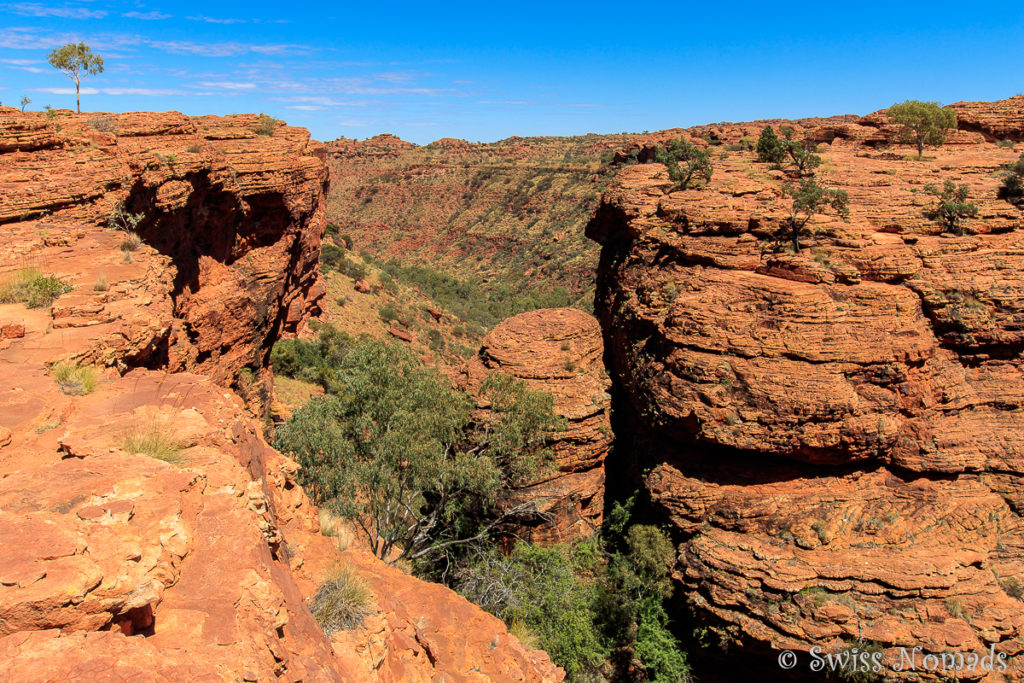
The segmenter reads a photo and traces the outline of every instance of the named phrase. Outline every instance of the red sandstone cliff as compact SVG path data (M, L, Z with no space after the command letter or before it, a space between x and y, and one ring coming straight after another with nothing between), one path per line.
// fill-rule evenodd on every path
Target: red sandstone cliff
M554 400L554 412L565 419L565 429L554 435L550 446L553 453L552 471L526 486L505 492L502 503L511 507L532 501L538 514L523 523L517 534L527 540L544 543L558 542L591 535L601 526L604 506L604 463L611 445L609 380L603 366L603 348L598 323L593 317L575 309L540 309L506 319L487 335L479 352L468 364L461 383L473 394L491 372L503 372L526 382L531 389L552 393ZM480 410L488 410L487 401L481 401Z
M693 611L725 641L748 651L835 649L862 639L878 643L894 658L897 646L922 646L925 653L998 651L1008 656L1014 681L1024 675L1024 496L1024 338L1021 333L1024 316L1024 213L996 196L1001 167L1022 152L993 143L1005 139L1024 141L1024 96L998 102L957 104L961 125L945 145L918 162L907 148L883 149L889 130L884 114L793 122L799 133L824 143L818 182L850 193L849 220L826 213L813 220L815 232L798 255L773 251L769 239L786 220L789 201L781 195L784 173L756 162L754 153L714 146L757 137L763 124L722 124L690 130L688 136L713 150L714 178L705 190L673 191L660 163L623 167L587 231L603 244L596 305L627 430L616 436L631 442L635 471L652 468L644 480L656 507L681 533L676 576ZM968 184L979 211L964 237L947 234L923 213L935 200L923 187L947 179Z
M326 176L322 147L300 129L278 126L270 137L257 135L253 116L187 118L178 114L63 115L53 120L0 108L0 280L27 266L58 276L74 287L47 309L27 309L19 303L0 304L0 655L2 680L444 680L561 680L562 674L543 653L526 650L497 620L443 587L423 583L354 549L343 551L320 533L316 512L295 482L296 465L265 444L261 426L227 385L247 394L252 408L265 403L266 357L276 335L297 329L320 295L318 260ZM362 626L326 639L304 603L338 563L351 566L368 584L373 602ZM51 365L66 358L97 366L101 381L88 395L68 396L57 387ZM104 229L102 221L119 203L146 216L139 229L144 243L126 260L118 248L125 234ZM176 464L133 453L126 438L133 433L173 440L180 450Z

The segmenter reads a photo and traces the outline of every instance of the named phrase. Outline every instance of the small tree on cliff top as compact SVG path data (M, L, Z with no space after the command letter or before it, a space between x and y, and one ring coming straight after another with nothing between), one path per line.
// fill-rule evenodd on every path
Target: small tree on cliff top
M955 111L948 107L943 108L936 102L926 102L914 100L908 100L902 103L892 105L887 111L888 117L898 126L897 139L904 144L913 144L917 148L919 160L922 156L925 145L939 146L943 144L948 130L956 127L957 121Z
M711 180L713 172L713 165L708 152L697 147L682 138L669 142L667 147L658 146L655 150L654 160L666 166L670 179L674 181L676 188L683 190L687 189L696 183L706 184Z
M52 50L48 56L48 61L53 67L66 73L75 84L76 92L76 105L78 113L80 113L80 85L82 77L86 75L95 75L104 72L104 61L102 57L92 53L91 49L84 43L68 43L61 48Z
M802 235L809 233L807 226L813 216L830 207L843 217L848 216L848 196L845 191L822 188L814 179L807 179L798 184L786 183L783 187L783 195L792 198L789 220L780 231L780 238L789 239L795 253L799 253L800 249L799 240Z

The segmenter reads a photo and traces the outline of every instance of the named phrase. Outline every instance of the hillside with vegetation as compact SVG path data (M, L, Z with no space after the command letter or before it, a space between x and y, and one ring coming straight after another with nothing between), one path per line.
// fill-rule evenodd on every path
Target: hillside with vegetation
M472 301L472 307L487 309L467 312L472 321L487 327L517 313L542 307L577 306L590 311L598 249L582 232L614 172L607 166L615 151L640 137L628 134L590 135L570 137L509 138L495 143L477 144L446 138L421 147L384 134L360 142L343 138L327 143L331 178L327 217L353 239L356 251L365 250L384 262L394 259L396 265L420 267L404 273L406 280L435 292L431 296Z

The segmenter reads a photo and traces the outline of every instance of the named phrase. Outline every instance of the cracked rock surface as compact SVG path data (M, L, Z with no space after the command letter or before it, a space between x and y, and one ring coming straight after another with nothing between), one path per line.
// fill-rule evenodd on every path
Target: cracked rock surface
M715 174L707 188L674 191L661 164L623 166L587 231L603 245L596 306L632 454L632 469L680 540L675 576L689 604L712 631L752 652L820 647L833 651L860 638L879 643L891 659L899 646L923 646L925 652L987 652L990 645L1008 656L1014 677L1024 665L1024 540L1021 535L1024 474L1024 229L1023 211L996 196L1003 166L1019 157L1024 139L1024 96L998 102L956 104L962 122L943 148L929 148L921 162L909 147L883 147L891 127L883 114L790 122L799 135L822 143L818 183L849 193L851 215L845 220L827 211L813 218L799 253L774 249L772 237L786 222L790 200L781 195L786 170L772 170L749 151L725 151L744 137L758 138L763 123L701 126L685 134L712 152ZM979 210L962 237L945 232L924 213L936 201L923 187L947 179L968 185ZM1018 141L1015 149L994 144L1005 139Z

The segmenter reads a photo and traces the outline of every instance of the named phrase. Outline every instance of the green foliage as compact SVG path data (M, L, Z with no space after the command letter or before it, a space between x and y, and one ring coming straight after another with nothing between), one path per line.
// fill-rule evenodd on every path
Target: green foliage
M955 111L948 107L943 108L936 102L926 102L914 100L908 100L902 103L892 105L887 111L888 117L898 126L897 139L902 143L915 145L918 151L918 157L921 158L925 145L939 146L943 144L948 130L956 127L957 121Z
M50 306L56 298L72 290L72 286L55 276L44 276L37 268L26 268L0 281L0 303L12 303L19 302L25 304L29 308L42 308Z
M817 146L806 142L802 143L794 139L795 131L791 126L784 126L780 129L783 133L782 143L784 152L795 166L798 176L813 175L814 171L821 163L821 157L816 154Z
M483 422L475 425L474 440L479 444L485 444L485 449L514 484L537 477L550 465L552 454L545 447L547 435L565 428L564 420L556 417L553 412L554 400L551 394L529 390L524 382L502 373L490 373L481 386L479 395L489 401L491 408Z
M110 229L119 230L131 233L135 232L142 221L146 216L142 213L132 213L127 210L124 205L118 205L108 217L107 224Z
M798 254L800 250L799 237L811 233L807 226L813 216L830 207L840 216L844 218L848 216L848 196L845 191L829 189L820 186L813 178L803 180L799 184L787 183L783 186L783 195L792 199L789 220L781 226L777 238L780 242L788 240L794 252Z
M424 266L403 266L393 259L380 265L385 273L395 279L418 287L426 296L464 321L489 328L506 318L523 312L544 308L568 307L572 305L572 296L565 287L524 287L506 280L494 280L486 285L468 280L462 280Z
M1009 166L1005 175L997 196L1010 202L1017 205L1024 205L1024 153L1022 153L1018 161Z
M104 61L102 57L92 53L91 49L84 42L67 44L60 48L52 50L47 57L51 66L66 73L75 84L77 109L80 114L80 83L83 76L88 75L95 75L104 72Z
M308 607L325 634L329 636L338 631L351 629L362 624L363 619L370 613L371 596L366 584L349 566L339 566L310 599Z
M566 670L569 680L580 680L587 673L595 672L610 654L610 649L603 639L595 621L592 606L596 597L596 584L588 578L588 572L575 561L572 547L564 544L546 548L519 542L508 556L493 548L483 551L470 563L457 570L454 583L458 592L508 623L521 622L537 637L538 645L548 653L554 662Z
M347 251L333 244L324 243L321 248L321 264L324 269L329 270L333 270L349 277L354 280L364 279L368 273L367 268L362 264L349 259Z
M33 101L29 97L23 95L20 101L20 111L24 114L25 108Z
M507 556L494 549L479 550L471 561L462 563L454 572L451 582L457 591L510 624L518 624L537 637L537 644L567 671L569 681L592 680L598 671L614 680L643 680L679 683L690 680L689 664L673 633L663 604L672 593L669 572L676 558L672 542L655 526L629 524L632 498L623 505L616 503L606 520L603 541L596 538L544 548L519 542Z
M756 151L760 162L779 164L783 163L786 158L786 147L776 134L772 126L766 125L762 131L756 145Z
M935 185L925 185L925 191L938 197L937 204L926 211L927 216L955 234L964 235L966 230L965 219L976 216L978 211L977 206L967 201L969 197L969 187L965 184L957 185L951 180L946 179L941 188Z
M337 377L333 367L337 365L355 342L354 338L332 326L328 325L321 328L315 341L308 341L300 339L287 339L277 342L271 351L271 362L275 372L280 374L320 385L328 392L333 391L337 388Z
M76 363L62 362L54 365L51 370L55 380L62 393L69 395L83 395L91 393L96 387L98 379L95 369L89 366L81 366Z
M496 406L492 422L472 426L470 416L472 401L435 369L421 366L416 356L401 346L366 337L328 350L332 357L326 361L323 349L293 344L272 353L274 364L294 368L303 355L318 365L317 375L328 394L300 408L278 432L276 446L296 458L303 468L299 478L315 500L354 520L367 536L372 551L383 559L418 559L487 538L513 510L495 518L488 516L498 489L535 468L536 458L543 459L544 428L555 423L550 401L524 388L523 384L495 380L487 390Z
M708 152L699 148L682 138L670 142L667 147L658 146L655 150L654 161L664 164L667 168L670 179L675 183L675 189L687 190L693 182L695 187L710 182L713 172L713 166Z

